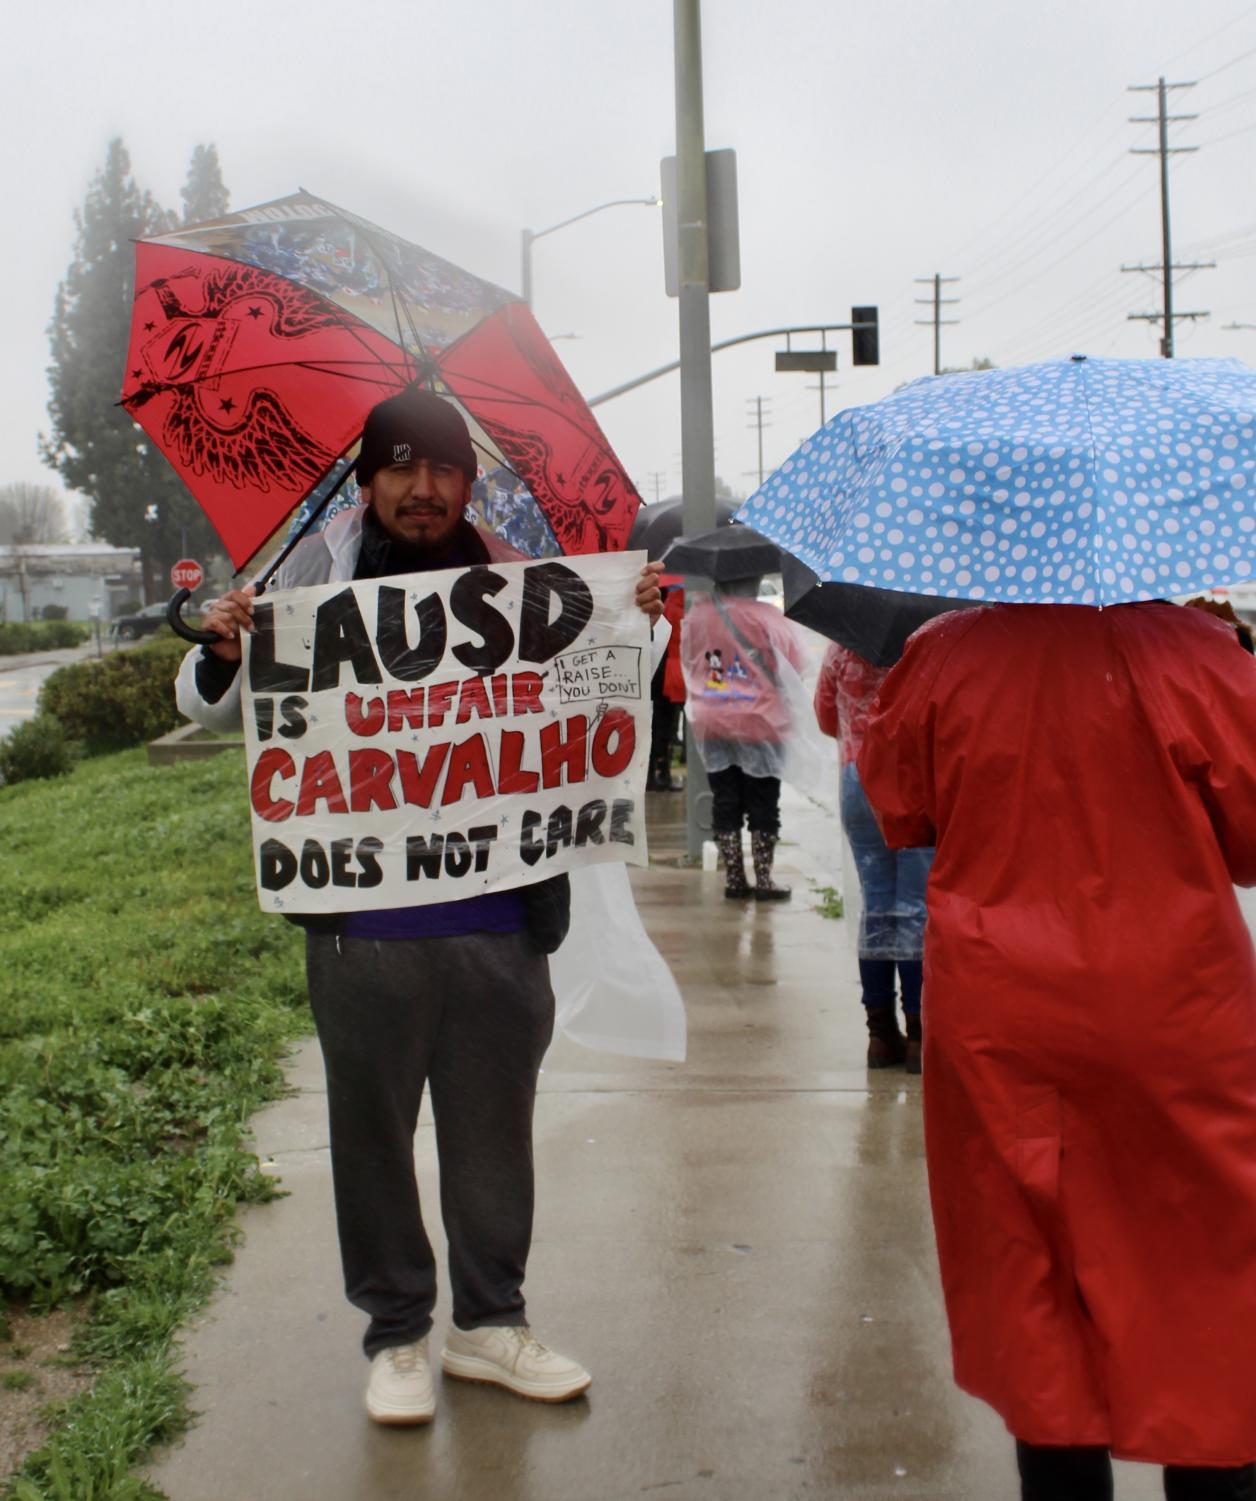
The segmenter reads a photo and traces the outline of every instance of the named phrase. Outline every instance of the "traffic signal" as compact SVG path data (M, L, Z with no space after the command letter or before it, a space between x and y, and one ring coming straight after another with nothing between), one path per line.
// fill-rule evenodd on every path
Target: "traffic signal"
M857 366L875 366L879 364L879 324L878 309L875 305L851 308L852 336L852 365Z

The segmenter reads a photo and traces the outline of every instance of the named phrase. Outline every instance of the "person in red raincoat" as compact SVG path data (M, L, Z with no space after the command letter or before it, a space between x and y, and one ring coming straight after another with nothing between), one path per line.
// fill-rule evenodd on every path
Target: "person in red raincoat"
M1024 1497L1084 1500L1112 1495L1109 1455L1166 1465L1166 1495L1191 1501L1256 1494L1256 995L1256 957L1232 884L1256 885L1256 665L1226 624L1158 601L1112 608L1011 604L941 616L918 632L883 686L857 765L890 846L937 845L928 891L924 1100L927 1156L937 1242L958 1384L997 1409L1017 1440Z
M685 697L685 688L680 658L680 645L685 604L683 587L675 586L666 590L662 614L671 627L664 658L654 673L651 684L652 718L650 760L646 791L680 791L684 785L671 776L671 754Z

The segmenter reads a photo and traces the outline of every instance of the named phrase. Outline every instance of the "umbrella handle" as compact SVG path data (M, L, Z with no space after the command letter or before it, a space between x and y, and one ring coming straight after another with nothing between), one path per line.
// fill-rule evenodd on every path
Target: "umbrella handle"
M177 635L194 644L211 645L222 639L219 635L213 632L192 627L183 621L181 611L191 596L191 591L185 587L177 590L168 602L166 609L166 621Z

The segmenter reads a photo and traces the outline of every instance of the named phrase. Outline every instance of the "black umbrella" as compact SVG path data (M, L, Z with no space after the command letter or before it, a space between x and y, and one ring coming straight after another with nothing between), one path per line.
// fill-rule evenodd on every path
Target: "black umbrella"
M645 549L653 562L661 559L668 546L683 533L683 497L675 496L639 507L627 545L629 549ZM716 521L722 527L730 522L740 502L716 499Z
M718 584L756 577L781 571L783 555L777 545L751 528L740 525L722 526L693 538L676 540L664 553L663 562L669 572L709 578Z
M978 601L899 592L856 584L821 583L811 570L791 555L782 551L779 564L784 588L786 616L849 648L876 666L890 667L900 659L909 636L929 619L952 610L979 607Z

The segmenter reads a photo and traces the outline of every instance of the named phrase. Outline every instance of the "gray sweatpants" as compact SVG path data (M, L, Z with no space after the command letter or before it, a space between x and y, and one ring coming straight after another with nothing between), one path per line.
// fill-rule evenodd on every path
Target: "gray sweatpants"
M431 1327L436 1295L436 1265L421 1213L412 1146L425 1084L430 1084L455 1322L461 1328L525 1323L522 1287L531 1238L534 1196L531 1126L538 1072L553 1031L554 1003L546 960L521 933L380 941L311 934L307 934L308 988L326 1069L336 1216L347 1297L371 1317L363 1343L367 1354L422 1338Z

